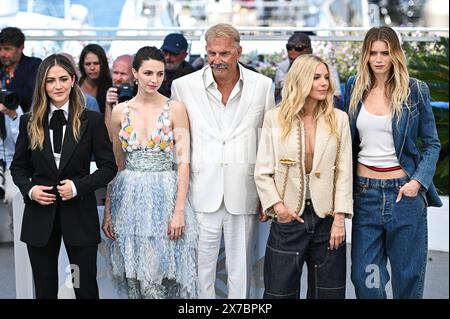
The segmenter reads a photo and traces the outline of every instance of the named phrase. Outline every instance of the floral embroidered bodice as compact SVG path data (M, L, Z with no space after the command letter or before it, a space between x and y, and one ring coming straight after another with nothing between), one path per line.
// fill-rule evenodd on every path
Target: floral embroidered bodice
M147 137L143 146L140 142L138 136L131 122L130 112L127 101L123 110L124 116L122 120L119 136L126 159L126 169L149 171L159 171L172 169L173 165L173 150L174 144L170 118L170 110L169 106L170 100L168 100L161 113L157 118L156 125L150 137Z

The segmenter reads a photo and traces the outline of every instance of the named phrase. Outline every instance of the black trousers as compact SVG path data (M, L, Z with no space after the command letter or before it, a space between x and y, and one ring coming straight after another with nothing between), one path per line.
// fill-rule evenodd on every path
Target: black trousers
M37 247L27 244L28 253L31 264L34 279L36 299L56 299L59 288L58 279L58 259L61 243L62 233L59 213L57 211L51 235L47 244L43 247ZM93 246L74 246L66 245L66 249L71 266L73 287L77 299L99 299L98 287L96 279L97 273L97 245ZM70 276L69 271L66 276Z
M345 299L346 275L346 246L344 241L337 250L330 250L329 245L332 217L320 218L316 215L310 200L306 200L304 212L302 216L304 223L300 223L296 220L286 223L272 222L266 249L264 265L264 282L265 286L264 299L298 299L300 295L300 282L303 266L306 261L308 271L308 281L307 299Z

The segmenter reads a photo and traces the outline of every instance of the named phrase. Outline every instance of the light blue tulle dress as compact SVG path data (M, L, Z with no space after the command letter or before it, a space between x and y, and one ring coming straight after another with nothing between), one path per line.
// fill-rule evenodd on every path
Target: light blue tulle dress
M174 144L169 115L170 99L158 118L155 130L144 146L140 144L131 122L127 103L124 109L124 115L119 136L126 159L125 169L119 172L110 187L111 210L112 222L117 240L110 242L110 258L112 275L119 286L126 289L129 298L196 298L198 294L197 271L197 243L198 237L196 217L189 203L185 204L185 232L179 240L170 240L166 231L174 209L177 191L177 173L174 162Z

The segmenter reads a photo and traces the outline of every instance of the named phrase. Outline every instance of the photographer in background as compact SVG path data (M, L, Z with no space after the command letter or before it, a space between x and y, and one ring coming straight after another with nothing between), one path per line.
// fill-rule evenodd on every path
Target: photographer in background
M106 95L105 112L104 117L110 140L112 140L110 125L111 117L112 110L115 105L119 103L131 99L135 94L136 96L136 91L133 85L133 81L132 66L133 56L129 55L121 55L114 60L112 70L112 77L113 87L109 88Z
M2 88L0 91L0 242L9 242L13 241L12 212L12 202L18 189L13 182L9 168L14 155L16 142L19 130L19 119L23 112L19 104L19 94Z
M20 104L24 112L30 111L37 69L41 62L41 59L32 57L25 56L23 53L25 37L20 29L13 27L6 27L0 31L0 89L4 89L18 93L20 100Z

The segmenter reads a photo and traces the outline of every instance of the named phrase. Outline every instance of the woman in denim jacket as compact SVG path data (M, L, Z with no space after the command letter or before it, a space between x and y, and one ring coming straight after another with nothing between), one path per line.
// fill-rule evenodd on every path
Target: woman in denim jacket
M354 182L354 217L352 223L352 257L351 278L355 288L357 298L386 298L385 286L390 278L386 266L388 258L391 266L393 298L422 298L427 254L427 218L426 207L442 205L432 181L440 150L440 146L429 96L429 89L425 83L416 79L410 78L406 66L406 59L395 31L388 27L374 27L367 32L364 41L357 76L349 79L346 88L345 105L350 117L350 126L353 144ZM418 143L421 139L420 152Z

